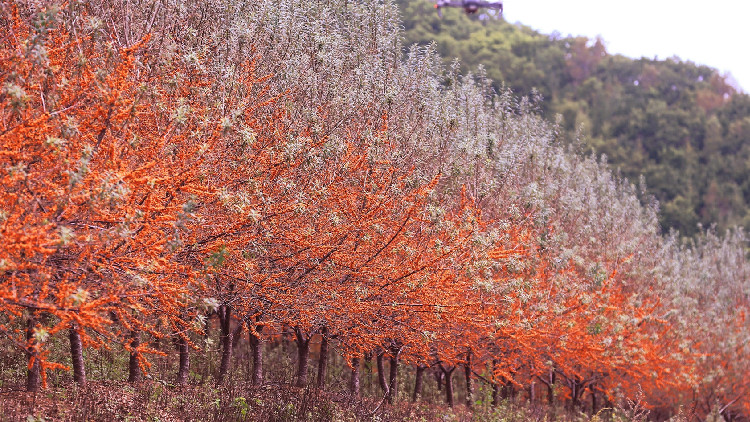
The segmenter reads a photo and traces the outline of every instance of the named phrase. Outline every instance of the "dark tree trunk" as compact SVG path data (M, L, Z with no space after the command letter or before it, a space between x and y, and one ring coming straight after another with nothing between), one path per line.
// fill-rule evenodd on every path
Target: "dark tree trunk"
M183 386L187 384L188 377L189 373L189 347L187 339L181 335L178 339L179 365L176 383L181 386Z
M374 385L373 380L374 372L372 363L373 357L373 352L369 352L364 354L363 358L364 360L364 368L368 369L367 374L367 385L370 386Z
M445 377L445 383L446 403L452 408L454 404L452 377L454 370L457 368L454 366L449 369L445 369L441 364L440 367Z
M529 402L532 403L536 400L536 394L535 381L532 379L528 388L529 398Z
M385 395L389 395L389 387L386 379L383 360L384 358L384 353L380 350L376 355L376 360L378 375L378 380L381 388Z
M86 378L83 354L83 348L80 333L73 326L69 330L69 336L71 355L73 369L74 381L81 386L86 385Z
M583 392L582 384L577 380L572 380L568 382L571 389L571 399L569 403L569 410L574 411L580 407L580 402L581 396Z
M242 333L244 325L241 321L239 321L232 333L232 349L233 351L237 349L238 344L242 337Z
M27 373L26 392L38 392L41 385L41 366L38 358L36 342L34 338L34 330L36 327L36 320L32 315L27 321L26 337L27 341L27 349L26 351L27 359L30 365L27 368Z
M732 422L733 420L732 414L730 410L728 409L726 409L720 413L723 418L725 422Z
M353 358L351 364L352 362L351 376L349 388L351 394L355 397L360 397L360 358Z
M327 328L323 327L321 334L321 338L320 353L318 365L317 381L316 385L318 389L323 389L325 385L326 371L327 373L328 355L329 339L327 335Z
M139 353L137 349L140 345L140 332L134 329L131 333L131 341L130 345L131 349L129 361L129 373L128 382L132 383L136 383L142 381L143 375L139 363Z
M218 375L216 381L217 384L222 384L231 364L232 347L231 314L231 308L225 304L219 307L218 313L221 331L222 356Z
M467 354L466 362L464 365L464 372L466 384L466 406L470 408L472 407L473 399L473 389L471 373L472 363L471 357L472 359L471 350Z
M443 375L442 371L439 369L434 372L438 392L442 392L443 380Z
M206 317L204 323L204 338L206 339L210 338L211 320L211 319L214 314L214 312L210 312L205 314Z
M263 381L263 355L262 344L260 336L263 326L256 324L255 330L251 329L249 325L253 322L248 321L249 337L249 342L252 349L253 357L253 365L252 384L256 386L261 385ZM261 322L261 317L259 316L255 318L257 323ZM257 333L257 335L253 333Z
M389 404L394 404L398 397L398 380L397 378L398 374L399 352L393 352L393 355L390 359L390 377L388 396L388 400Z
M308 362L309 350L310 336L305 336L299 328L295 328L295 333L298 350L298 365L296 377L296 386L302 388L306 387L307 385Z
M414 402L418 401L422 394L423 386L423 376L425 371L427 367L423 365L418 365L416 368L415 383L413 395L412 400Z
M549 377L549 382L547 385L548 401L548 405L549 403L550 407L554 406L555 399L554 396L554 385L556 381L556 373L553 371L551 371Z
M593 386L594 385L590 386L590 390L592 405L592 415L596 414L598 410L598 403L596 395L596 392Z
M501 394L502 398L507 399L511 399L515 394L515 388L513 384L510 380L506 380L503 384L501 391Z
M257 336L252 336L251 339L253 362L252 385L258 386L263 383L263 351L262 344Z
M495 375L495 370L499 362L497 359L492 359L492 372L491 376L492 382L492 406L495 407L499 405L499 400L500 390L498 381Z

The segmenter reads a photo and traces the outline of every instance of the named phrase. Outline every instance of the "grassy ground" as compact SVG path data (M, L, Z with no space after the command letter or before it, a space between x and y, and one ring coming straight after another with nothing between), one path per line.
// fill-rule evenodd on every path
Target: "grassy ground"
M269 384L262 387L254 387L241 383L235 383L230 386L217 388L207 385L193 385L183 388L171 387L157 381L148 381L135 385L130 385L119 382L93 382L82 388L72 384L52 388L33 394L11 389L0 392L0 421L247 421L443 421L566 421L635 420L620 412L603 412L592 417L568 414L560 410L541 407L533 408L528 405L504 401L499 407L479 404L473 410L459 404L452 409L440 403L402 401L393 406L370 399L354 400L351 396L341 393L320 392L313 389L299 389L283 384Z
M49 371L48 387L37 394L25 393L24 388L26 363L23 355L0 342L0 421L264 421L499 421L612 421L645 420L635 409L622 408L605 410L593 416L566 411L560 396L560 406L548 407L543 400L530 405L527 394L519 394L515 400L503 401L496 407L491 406L491 387L475 379L472 410L465 406L465 382L461 376L454 376L455 408L445 405L444 389L439 389L434 376L425 374L423 395L418 403L411 403L411 392L414 385L414 368L404 364L399 370L399 397L395 406L383 402L374 360L363 362L361 379L362 397L357 399L347 393L350 370L338 353L331 353L324 392L313 388L301 389L293 387L296 349L290 341L281 338L265 344L265 384L261 387L251 386L251 369L248 343L244 339L238 343L233 358L233 365L225 386L214 386L220 350L209 338L202 346L202 353L192 353L190 383L182 388L173 385L177 359L173 345L167 341L154 341L150 346L164 352L166 356L151 356L150 378L140 384L127 384L127 353L118 346L86 350L86 367L89 383L83 388L74 384L70 371ZM65 339L53 338L51 347L55 360L70 365ZM313 345L309 378L314 383L318 347Z

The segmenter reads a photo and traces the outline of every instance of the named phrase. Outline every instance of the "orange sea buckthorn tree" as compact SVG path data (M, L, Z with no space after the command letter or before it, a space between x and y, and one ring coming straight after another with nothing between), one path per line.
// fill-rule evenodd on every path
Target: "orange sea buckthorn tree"
M69 329L75 379L85 383L82 361L82 346L118 341L131 352L131 380L138 380L144 367L143 352L152 351L140 339L140 333L183 336L193 325L187 316L200 302L198 288L201 284L194 267L177 255L194 223L196 206L211 199L216 188L206 184L205 156L221 138L220 122L204 111L203 93L207 84L199 69L182 62L162 63L160 73L143 71L149 58L136 56L140 43L123 50L111 48L100 29L75 26L66 14L79 12L72 5L63 11L50 7L37 14L35 25L28 25L15 8L3 9L1 61L3 82L0 159L2 163L2 231L4 240L0 255L3 268L1 309L6 323L0 328L29 354L29 390L38 389L40 368L58 366L48 361L44 341L58 331Z

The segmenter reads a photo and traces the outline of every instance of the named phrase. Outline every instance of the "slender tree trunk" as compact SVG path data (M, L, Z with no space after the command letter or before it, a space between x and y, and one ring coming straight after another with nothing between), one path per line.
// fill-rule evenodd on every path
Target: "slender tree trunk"
M206 317L204 323L204 336L205 340L210 338L211 320L211 319L214 314L214 312L210 312L205 314Z
M580 404L580 400L582 391L581 387L581 383L574 379L574 380L569 381L569 385L571 389L571 398L569 404L569 410L574 411L579 408Z
M591 385L589 389L590 389L591 398L592 402L592 415L595 415L598 411L598 404L596 394L596 392L593 385Z
M446 400L450 408L454 407L453 387L452 380L452 372L454 371L449 372L451 373L446 374L446 378L445 382L446 384Z
M417 365L416 369L415 382L414 390L412 400L414 402L418 401L422 394L423 386L423 376L425 371L427 367L423 365Z
M575 404L576 408L581 408L583 405L582 400L585 389L584 384L581 382L577 382L577 395Z
M252 336L251 339L253 363L252 384L256 386L262 385L263 381L263 348L259 338L255 336Z
M389 387L386 379L383 360L384 358L384 353L380 350L376 355L376 360L378 375L378 380L381 388L385 395L389 395Z
M27 368L27 375L26 392L38 392L41 385L41 366L38 358L36 341L34 338L34 330L36 327L36 321L34 316L30 316L27 321L26 337L27 341L27 348L26 352L28 361L30 365Z
M434 372L438 392L442 392L443 380L443 374L442 370L438 369Z
M295 332L298 349L298 365L296 379L296 386L302 388L307 387L308 358L309 354L309 347L310 337L303 334L299 328L295 328Z
M182 336L181 335L178 339L179 365L176 383L181 386L183 386L187 384L189 373L189 347L187 339Z
M556 374L553 369L553 371L550 371L549 379L549 383L547 385L548 401L548 405L549 403L550 407L554 406L555 399L554 396L554 385L556 381Z
M129 375L128 382L132 383L136 383L142 381L143 375L139 363L139 353L136 349L140 346L140 332L136 330L131 330L131 341L130 346L132 349L130 353L129 364Z
M69 338L73 371L74 381L81 386L86 385L86 377L84 363L82 342L80 334L74 326L69 329Z
M351 364L352 362L351 376L349 388L351 394L355 397L360 397L360 358L353 358Z
M571 394L570 399L566 404L568 411L573 411L575 407L576 395L577 394L575 382L569 381L568 380L568 385L571 391Z
M398 380L397 378L398 374L399 352L393 352L393 355L390 359L390 377L388 396L388 400L389 404L394 404L398 397Z
M217 384L222 384L231 364L232 346L231 315L231 308L225 304L219 307L218 313L221 331L222 356L218 375L216 381Z
M255 324L255 330L251 329L249 325L252 322L248 321L249 337L249 341L253 354L253 366L252 385L258 386L262 384L263 380L263 371L262 367L263 363L263 350L260 336L263 326ZM261 318L259 315L256 319L256 323L261 322ZM258 332L257 336L254 332Z
M451 367L450 370L446 370L441 364L441 370L443 371L445 378L445 384L446 402L451 408L454 407L454 403L452 377L454 371L456 367Z
M499 405L499 397L500 391L499 384L495 375L495 369L499 363L497 359L493 359L491 368L492 372L491 376L492 382L492 406L495 407Z
M239 321L232 333L232 351L236 350L240 340L241 340L244 324L240 321Z
M363 369L366 368L370 370L368 371L367 372L367 385L372 387L373 383L373 373L374 375L372 363L373 353L371 352L367 352L369 353L365 353L363 357L364 361Z
M467 354L466 362L464 365L464 372L466 384L466 406L471 408L473 403L473 389L471 372L472 366L472 355L470 350Z
M529 402L532 403L536 400L536 393L535 382L533 379L530 381L529 390L528 388L529 396Z
M321 337L320 354L319 358L318 367L317 381L316 385L318 389L323 389L325 385L326 371L327 373L328 355L329 339L327 335L327 328L323 326L321 333Z
M516 393L515 385L510 380L506 379L505 378L501 389L501 396L505 399L510 399L514 397Z

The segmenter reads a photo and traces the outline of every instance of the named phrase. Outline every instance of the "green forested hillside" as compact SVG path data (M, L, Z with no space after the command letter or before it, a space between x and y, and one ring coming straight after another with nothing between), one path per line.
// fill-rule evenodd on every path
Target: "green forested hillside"
M716 69L673 58L664 60L634 59L608 53L602 40L542 34L522 25L509 23L486 15L468 16L459 10L446 10L442 20L438 17L429 1L404 1L399 2L405 29L406 45L435 43L435 47L446 62L459 59L462 72L475 71L480 64L498 89L503 84L522 96L537 91L545 99L539 105L551 120L559 113L560 130L568 140L580 139L585 150L605 155L624 176L636 183L642 174L649 190L660 202L660 219L664 229L675 228L685 235L696 234L699 223L708 226L715 223L721 231L733 225L750 226L750 97L736 90Z

